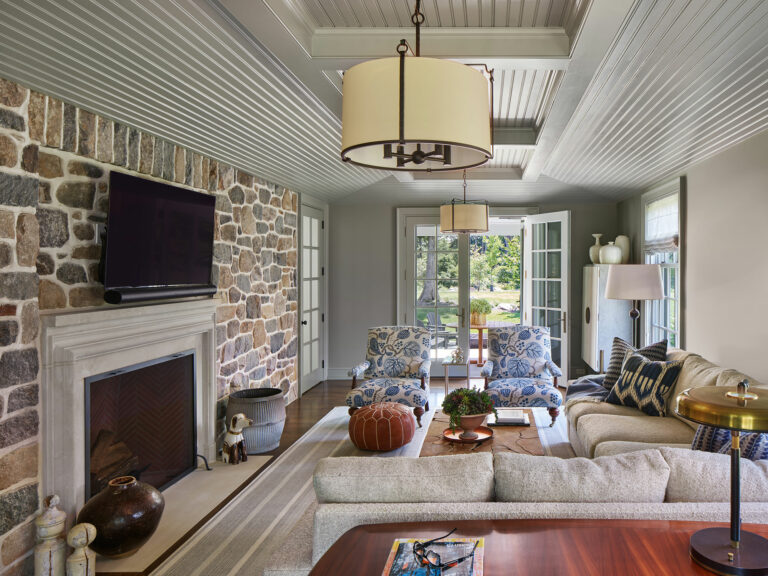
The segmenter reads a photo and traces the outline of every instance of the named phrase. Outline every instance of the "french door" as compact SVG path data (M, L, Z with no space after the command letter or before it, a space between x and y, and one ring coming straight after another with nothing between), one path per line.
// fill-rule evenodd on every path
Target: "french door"
M399 253L400 272L398 279L398 323L427 327L431 333L432 375L444 375L442 361L460 346L475 363L474 376L487 357L486 344L489 329L518 323L550 327L553 359L567 377L568 341L567 311L568 297L569 212L562 212L532 216L515 213L513 209L498 209L497 216L491 211L490 231L485 235L445 234L440 232L439 217L430 209L409 209L409 214L398 218L402 229ZM470 300L485 299L492 307L482 324L470 324ZM523 246L521 264L518 240Z
M423 216L407 217L404 232L405 242L404 298L406 303L403 307L402 321L407 325L421 326L429 329L431 333L431 357L433 361L432 374L443 375L442 359L449 357L457 347L468 350L469 339L467 325L469 318L468 262L469 244L467 236L463 234L447 234L440 232L439 216Z
M300 265L301 275L301 290L300 339L301 343L300 364L300 390L302 394L324 379L325 338L324 321L324 269L323 265L324 251L324 227L322 210L302 204L301 213L301 261Z
M550 330L552 353L552 359L563 371L562 385L568 380L568 324L567 320L568 300L570 213L566 211L529 216L524 219L523 250L523 310L522 323L537 326L547 326Z

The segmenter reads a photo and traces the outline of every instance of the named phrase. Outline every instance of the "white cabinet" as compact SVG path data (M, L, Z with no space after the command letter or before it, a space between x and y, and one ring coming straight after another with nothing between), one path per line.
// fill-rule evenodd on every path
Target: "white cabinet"
M605 298L605 291L609 265L589 265L584 267L583 276L582 331L582 359L594 370L598 372L604 372L610 359L611 348L614 337L619 337L628 342L632 343L632 323L629 314L631 307L631 302L622 300L612 300Z

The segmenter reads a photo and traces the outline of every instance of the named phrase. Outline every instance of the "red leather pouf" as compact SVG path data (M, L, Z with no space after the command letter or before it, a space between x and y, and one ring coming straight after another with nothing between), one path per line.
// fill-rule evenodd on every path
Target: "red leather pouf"
M398 403L377 403L357 409L349 420L349 435L354 445L363 450L378 451L390 451L401 447L410 442L414 435L416 424L412 409Z

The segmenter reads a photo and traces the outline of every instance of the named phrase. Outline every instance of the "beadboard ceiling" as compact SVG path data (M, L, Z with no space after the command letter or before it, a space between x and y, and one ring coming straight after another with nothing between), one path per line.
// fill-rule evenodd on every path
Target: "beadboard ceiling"
M394 197L450 195L461 175L395 175L348 166L339 160L341 72L366 59L392 55L398 38L414 38L408 19L414 0L23 0L0 0L0 75L188 147L292 189L330 201L388 193ZM486 63L495 69L494 112L497 145L493 161L470 175L476 191L498 202L618 200L684 171L687 166L768 127L768 2L759 0L424 0L423 55Z

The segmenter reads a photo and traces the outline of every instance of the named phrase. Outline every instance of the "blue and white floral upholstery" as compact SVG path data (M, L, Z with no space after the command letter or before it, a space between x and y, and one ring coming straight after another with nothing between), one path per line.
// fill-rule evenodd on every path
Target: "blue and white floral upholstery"
M376 378L359 384L348 393L346 401L350 407L359 408L372 403L381 401L398 403L413 407L424 407L428 400L428 392L422 389L420 379L406 380L400 379Z
M483 373L485 377L485 368L490 364L491 373L486 376L492 379L509 378L529 378L545 380L552 382L554 377L562 376L560 369L552 362L551 353L550 333L549 328L518 325L488 329L488 358L489 362L484 365Z
M351 410L377 402L395 402L413 407L418 421L426 408L428 410L431 333L423 327L401 326L383 326L369 329L368 334L366 360L352 369L348 374L353 380L353 386L347 396L346 401Z
M490 328L488 332L488 360L480 371L486 382L486 390L496 407L544 407L549 409L553 425L563 401L562 395L555 385L555 378L563 376L561 371L551 358L550 328L516 325L507 327Z

